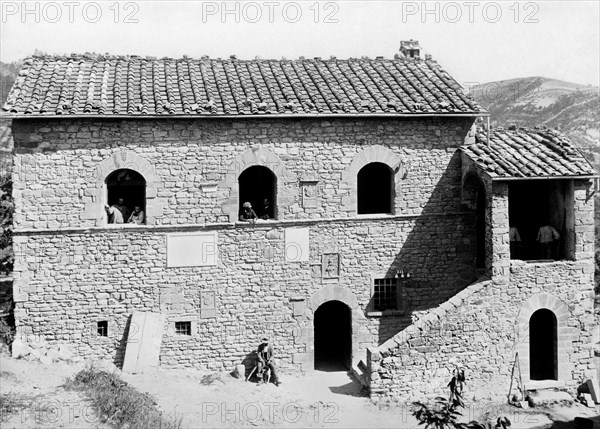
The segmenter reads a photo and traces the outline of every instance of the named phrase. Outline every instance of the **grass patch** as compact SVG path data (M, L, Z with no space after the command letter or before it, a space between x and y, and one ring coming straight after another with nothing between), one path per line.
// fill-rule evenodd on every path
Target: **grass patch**
M88 368L79 372L72 378L68 379L64 386L67 389L83 391L90 397L101 421L119 428L140 429L179 429L181 425L181 418L165 416L158 408L154 399L148 393L141 393L124 381L116 374L92 368Z
M20 395L12 394L0 394L0 422L5 422L9 416L18 412L22 409L26 408L26 404L23 399Z
M43 403L43 396L30 396L14 393L7 394L0 394L0 422L5 423L11 415L23 413L21 419L25 416L34 416L36 422L38 422L37 418L45 412L47 416L55 410L49 405Z
M204 375L199 382L203 385L210 385L218 381L219 382L223 383L223 381L220 373L212 373Z

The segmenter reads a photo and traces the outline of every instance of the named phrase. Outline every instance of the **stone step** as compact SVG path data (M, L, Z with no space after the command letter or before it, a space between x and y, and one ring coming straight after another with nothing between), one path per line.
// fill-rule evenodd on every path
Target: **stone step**
M549 389L542 389L538 390L529 392L529 402L530 406L535 407L546 406L550 405L559 404L571 405L574 401L570 394L564 391Z

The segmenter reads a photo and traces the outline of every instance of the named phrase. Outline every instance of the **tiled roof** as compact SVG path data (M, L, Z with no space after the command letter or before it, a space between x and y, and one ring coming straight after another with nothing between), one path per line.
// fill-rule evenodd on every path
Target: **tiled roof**
M200 116L285 114L289 115L402 114L487 114L486 110L464 92L460 85L433 61L407 58L385 59L333 59L266 60L210 59L183 59L100 56L33 56L25 60L3 109L14 116L97 115L141 116L148 115L189 115Z
M588 176L597 174L592 166L566 136L558 131L546 129L521 130L508 130L498 129L490 132L490 143L488 147L486 132L479 132L476 136L476 143L462 146L461 150L493 179L543 177L574 176Z

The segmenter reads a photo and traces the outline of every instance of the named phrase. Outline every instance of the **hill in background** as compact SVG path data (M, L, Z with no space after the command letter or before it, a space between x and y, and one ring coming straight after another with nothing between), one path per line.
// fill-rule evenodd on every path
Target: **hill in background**
M598 170L600 166L600 121L599 88L540 77L530 77L486 83L471 88L471 95L490 111L492 126L507 126L513 123L518 127L530 127L541 125L564 132L594 165Z

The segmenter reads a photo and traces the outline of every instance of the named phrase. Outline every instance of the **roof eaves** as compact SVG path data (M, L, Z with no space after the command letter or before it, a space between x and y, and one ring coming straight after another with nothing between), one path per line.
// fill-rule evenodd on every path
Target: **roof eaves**
M397 118L408 117L412 118L427 117L474 117L489 116L489 113L476 112L468 113L451 113L445 112L443 113L323 113L281 114L274 113L266 115L213 114L208 115L204 114L188 115L184 114L143 114L137 115L133 114L129 115L115 114L65 114L61 115L51 114L11 114L1 113L0 117L10 119L109 119L163 119L167 118L174 119L236 119L275 118L295 119L296 118L350 118Z
M507 181L513 181L536 180L552 180L575 179L586 180L600 178L600 174L596 173L594 174L587 174L579 175L575 174L569 175L560 175L552 176L554 175L540 176L518 177L508 176L500 176L492 177L492 181L496 182Z

